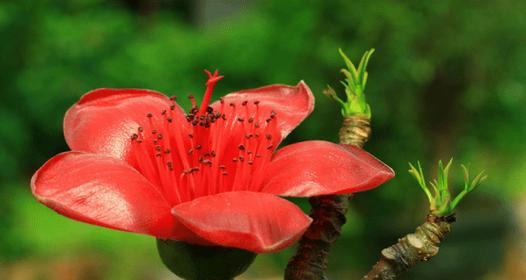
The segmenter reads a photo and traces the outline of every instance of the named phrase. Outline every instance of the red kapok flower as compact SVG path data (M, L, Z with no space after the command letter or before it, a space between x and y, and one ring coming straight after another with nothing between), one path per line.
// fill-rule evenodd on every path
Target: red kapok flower
M201 106L197 107L194 100L192 110L187 115L174 100L154 91L133 89L97 89L86 94L66 112L64 123L65 138L72 151L59 154L47 161L34 175L31 181L32 191L39 201L61 214L76 220L109 228L151 235L163 239L179 240L195 244L231 247L257 252L273 252L288 246L300 237L311 221L298 207L279 196L310 196L349 193L373 188L392 178L394 174L390 168L366 152L352 146L343 146L323 141L306 141L290 145L275 151L282 140L313 110L314 100L311 91L303 81L296 86L274 85L229 94L209 106L213 89L217 81L223 77L209 73L206 91Z

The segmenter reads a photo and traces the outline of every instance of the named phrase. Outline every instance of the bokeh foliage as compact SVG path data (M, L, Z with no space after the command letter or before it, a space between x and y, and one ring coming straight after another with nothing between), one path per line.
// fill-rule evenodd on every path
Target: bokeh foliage
M0 240L0 259L14 259L32 256L35 241L30 236L14 234L21 228L16 216L28 207L37 211L48 211L34 206L27 190L29 177L49 157L67 149L62 136L62 118L65 111L83 93L98 87L121 87L148 88L183 97L191 93L200 96L205 79L202 68L220 69L225 76L215 92L221 93L273 83L294 84L304 79L318 96L314 114L288 138L288 142L310 139L335 140L340 118L339 108L320 93L326 84L337 85L341 77L338 71L343 65L337 51L340 47L355 61L366 50L374 47L376 51L369 64L368 101L373 109L373 136L366 148L394 168L398 174L397 178L380 189L359 195L354 202L345 238L339 244L332 261L335 274L363 269L375 259L378 250L418 219L413 213L425 210L425 200L406 171L408 161L422 160L425 165L454 156L457 162L470 162L473 170L487 169L489 177L470 206L509 204L524 190L526 159L526 119L524 115L526 100L526 53L522 50L526 43L526 2L519 0L474 1L393 1L389 0L357 1L336 0L330 1L232 1L231 14L214 14L203 20L200 11L214 1L122 0L118 1L86 0L58 1L7 0L0 2L0 87L0 220L0 227L5 235ZM490 256L482 256L478 262L464 264L463 271L450 261L467 255L467 246L450 253L450 260L436 261L435 267L447 267L451 278L469 272L481 275L498 266ZM495 233L491 253L499 254L502 223L488 227ZM280 265L271 270L277 273L290 253L284 253L268 260ZM489 206L478 215L504 212L500 206ZM8 197L21 191L26 198L16 202ZM457 236L458 244L468 237ZM42 228L43 233L54 231Z

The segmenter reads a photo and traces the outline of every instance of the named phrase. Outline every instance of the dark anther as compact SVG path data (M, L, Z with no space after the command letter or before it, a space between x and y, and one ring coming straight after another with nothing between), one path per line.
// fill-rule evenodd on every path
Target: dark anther
M222 97L220 98L219 99L220 103L223 104L224 104L224 98Z
M165 115L167 112L167 110L163 110L161 113L161 115Z
M248 120L249 123L253 123L254 119L253 117L249 117Z
M250 134L245 134L245 138L248 139L252 138L253 136L253 134L249 133Z
M163 139L163 134L159 133L158 135L157 133L157 138L159 139Z
M151 113L147 113L146 117L147 116L149 118L153 117L153 114Z
M235 107L235 104L233 103L229 103L229 106L234 107Z
M259 101L254 101L254 104L257 105L261 102Z
M226 115L224 114L222 114L221 117L223 120L226 120Z
M176 99L176 96L171 96L170 99L172 101L176 101L177 97Z
M171 104L173 105L170 105L170 110L172 110L172 112L175 108L175 104Z
M193 150L191 147L188 151L188 153L190 156L193 152Z
M161 151L161 146L160 145L156 145L155 148L156 151Z
M253 160L249 160L246 162L250 165L253 165L254 161L253 163Z
M216 155L215 151L211 151L210 153L211 157L215 157Z
M239 117L236 119L240 122L243 122L244 120L244 118L240 117Z
M226 167L225 165L219 165L219 168L223 170L227 168Z
M208 113L212 113L213 112L213 108L209 106L206 108L206 112Z
M154 128L152 131L152 134L156 134L157 132L156 128L155 130Z
M132 133L131 140L135 140L139 137L138 136L135 132L133 135Z
M239 144L241 145L238 145L238 149L241 150L245 150L245 146L243 144Z
M247 105L248 101L246 101L246 100L242 102L242 105L245 106Z
M156 153L155 156L157 157L161 157L161 154L160 153Z
M193 138L193 134L188 134L189 139L190 138Z
M143 132L144 131L143 127L138 127L138 132Z
M239 158L239 159L242 163L244 160L244 156L240 155Z
M169 161L168 163L167 161L167 165L170 171L174 170L173 169L173 163Z
M267 140L271 140L272 139L272 135L267 133L265 136Z
M164 152L167 154L169 154L170 153L170 149L166 148Z
M195 147L196 150L199 150L203 147L199 144L197 144Z

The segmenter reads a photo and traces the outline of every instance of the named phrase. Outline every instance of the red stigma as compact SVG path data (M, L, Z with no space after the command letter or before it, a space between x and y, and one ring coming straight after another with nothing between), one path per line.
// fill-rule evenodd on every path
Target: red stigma
M225 76L219 76L219 74L218 70L214 71L213 75L209 70L204 70L207 75L208 75L208 79L206 83L206 89L205 94L203 98L199 112L200 115L203 115L206 111L209 105L212 94L215 86L218 81L224 77Z

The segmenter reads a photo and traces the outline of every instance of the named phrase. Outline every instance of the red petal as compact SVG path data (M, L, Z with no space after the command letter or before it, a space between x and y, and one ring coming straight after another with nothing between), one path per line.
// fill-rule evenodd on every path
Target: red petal
M105 227L127 231L142 233L164 238L172 235L174 220L170 212L170 206L152 184L130 166L123 162L113 158L100 155L77 152L66 152L53 157L42 166L32 177L31 184L33 193L39 201L63 215L76 220Z
M227 192L199 198L189 202L178 205L171 210L177 220L202 238L216 245L238 248L260 253L271 252L283 249L299 239L310 223L310 219L294 204L271 194L241 191L242 192Z
M302 81L295 86L281 85L273 85L252 89L244 90L228 94L222 98L226 104L231 103L240 104L245 101L251 102L259 101L259 113L262 119L269 117L272 111L276 112L277 126L281 134L281 139L285 138L288 134L312 112L314 107L314 98L309 87ZM219 110L220 106L219 101L211 105L214 109Z
M263 191L284 196L293 196L306 197L331 194L353 193L370 189L378 186L394 177L394 172L391 168L360 148L348 145L339 145L324 141L306 141L287 146L279 150L275 155L267 170L266 177L263 183Z
M122 159L127 159L131 148L130 136L136 132L139 126L143 126L148 121L146 115L150 113L159 113L168 108L172 103L167 97L158 92L148 90L132 89L98 89L87 93L67 111L64 121L64 132L66 141L72 150L76 150L103 154ZM175 106L174 114L184 119L184 112L179 106Z

